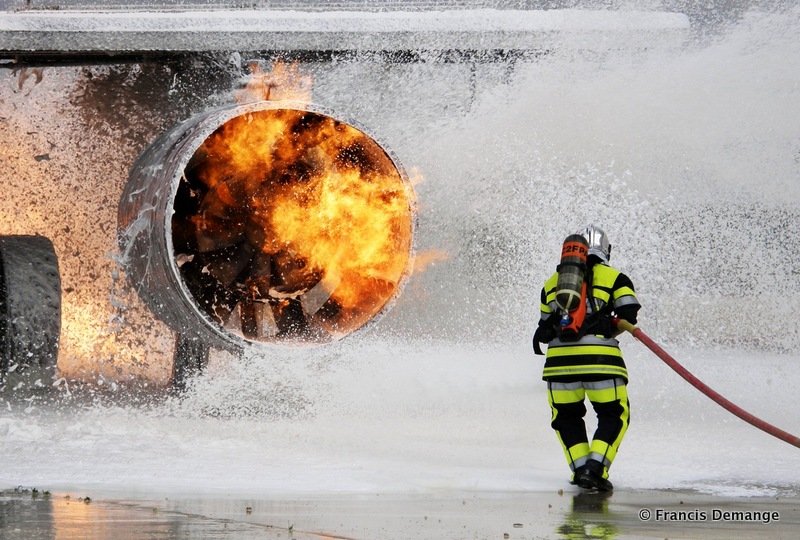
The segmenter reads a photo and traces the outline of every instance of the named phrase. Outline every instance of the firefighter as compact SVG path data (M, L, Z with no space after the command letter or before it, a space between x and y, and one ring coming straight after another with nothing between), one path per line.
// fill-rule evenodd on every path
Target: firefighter
M612 320L615 316L635 324L640 306L631 281L627 276L609 265L611 246L604 231L597 226L589 225L576 232L589 244L582 269L584 286L580 303L585 305L585 314L567 313L556 300L559 283L559 272L575 271L576 262L564 263L568 249L566 241L558 271L546 281L541 293L541 317L533 338L533 347L536 354L542 354L540 343L548 343L543 378L547 383L548 399L552 413L551 425L563 447L568 464L573 472L571 483L583 488L609 492L614 488L607 475L629 424L629 402L626 388L628 376L616 336L620 333ZM592 440L588 440L584 419L586 408L584 401L587 396L597 416L597 427ZM582 323L574 318L584 316Z

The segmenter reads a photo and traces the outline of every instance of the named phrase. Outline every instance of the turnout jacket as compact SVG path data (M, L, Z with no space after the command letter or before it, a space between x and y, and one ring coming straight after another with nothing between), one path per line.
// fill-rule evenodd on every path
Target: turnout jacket
M558 273L554 273L546 282L541 292L541 316L534 340L534 348L538 350L538 342L549 343L543 373L543 380L563 382L600 380L620 377L627 382L628 374L618 342L614 337L618 332L611 319L615 316L634 324L640 305L636 297L633 284L625 274L598 261L586 272L587 288L587 314L580 331L577 335L559 335L561 315L555 302Z

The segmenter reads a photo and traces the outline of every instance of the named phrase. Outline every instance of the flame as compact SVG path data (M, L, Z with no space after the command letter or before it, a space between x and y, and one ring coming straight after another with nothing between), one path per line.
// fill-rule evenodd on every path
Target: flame
M409 172L409 182L411 186L415 188L419 185L424 182L424 177L421 172L417 167L413 167Z
M294 62L288 65L281 61L276 61L272 67L272 71L264 72L260 63L254 62L249 64L251 74L243 89L234 96L239 103L246 103L264 100L287 100L305 103L311 103L313 80L309 74L302 73L299 69L298 63Z
M372 311L374 294L379 292L381 297L399 282L407 264L410 245L410 229L408 200L397 178L381 178L366 182L356 170L327 175L305 185L292 197L279 198L274 203L271 219L272 229L291 251L300 254L314 271L319 271L325 276L340 276L344 277L332 296L345 310Z
M429 267L433 266L438 262L442 262L449 259L449 255L443 251L435 249L433 249L417 254L414 260L413 273L417 274L427 271Z
M369 321L393 297L409 267L413 227L413 200L410 189L386 152L366 134L336 119L309 111L276 108L248 113L231 119L215 131L195 153L184 174L187 207L177 204L173 230L177 231L176 260L187 261L192 254L199 260L181 267L187 282L206 283L192 291L212 316L227 328L239 326L247 338L269 340L282 333L307 337L323 330L328 337L345 335Z

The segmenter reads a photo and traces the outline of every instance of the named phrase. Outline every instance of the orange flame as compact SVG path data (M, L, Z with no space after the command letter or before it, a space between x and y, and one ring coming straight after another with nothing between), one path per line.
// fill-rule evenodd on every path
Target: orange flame
M277 61L273 64L272 71L268 72L262 71L262 66L257 62L250 63L251 76L243 89L237 93L235 97L238 102L245 103L266 100L274 101L287 100L305 103L311 103L313 80L310 75L300 72L297 62L288 65L281 61Z
M413 227L413 201L410 189L386 152L366 134L344 123L313 112L291 109L269 109L238 116L223 125L205 141L186 168L186 176L198 179L193 189L203 193L198 212L187 217L195 231L196 251L207 263L203 270L228 287L245 292L247 302L269 303L273 319L297 316L298 306L292 311L291 302L300 303L308 321L324 329L330 336L344 335L366 323L392 298L409 266ZM263 321L264 307L250 308Z
M417 254L414 261L413 273L417 274L427 271L429 267L433 266L438 262L442 262L449 259L449 255L445 252L436 249L433 249Z

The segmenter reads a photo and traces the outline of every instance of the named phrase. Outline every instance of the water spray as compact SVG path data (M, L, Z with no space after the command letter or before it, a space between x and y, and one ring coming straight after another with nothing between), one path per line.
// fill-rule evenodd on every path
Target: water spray
M643 331L627 321L620 319L613 319L618 329L628 332L642 343L689 383L718 404L730 412L743 420L777 438L794 446L800 448L800 438L778 428L754 416L731 402L705 384L687 370L662 348L646 335Z

